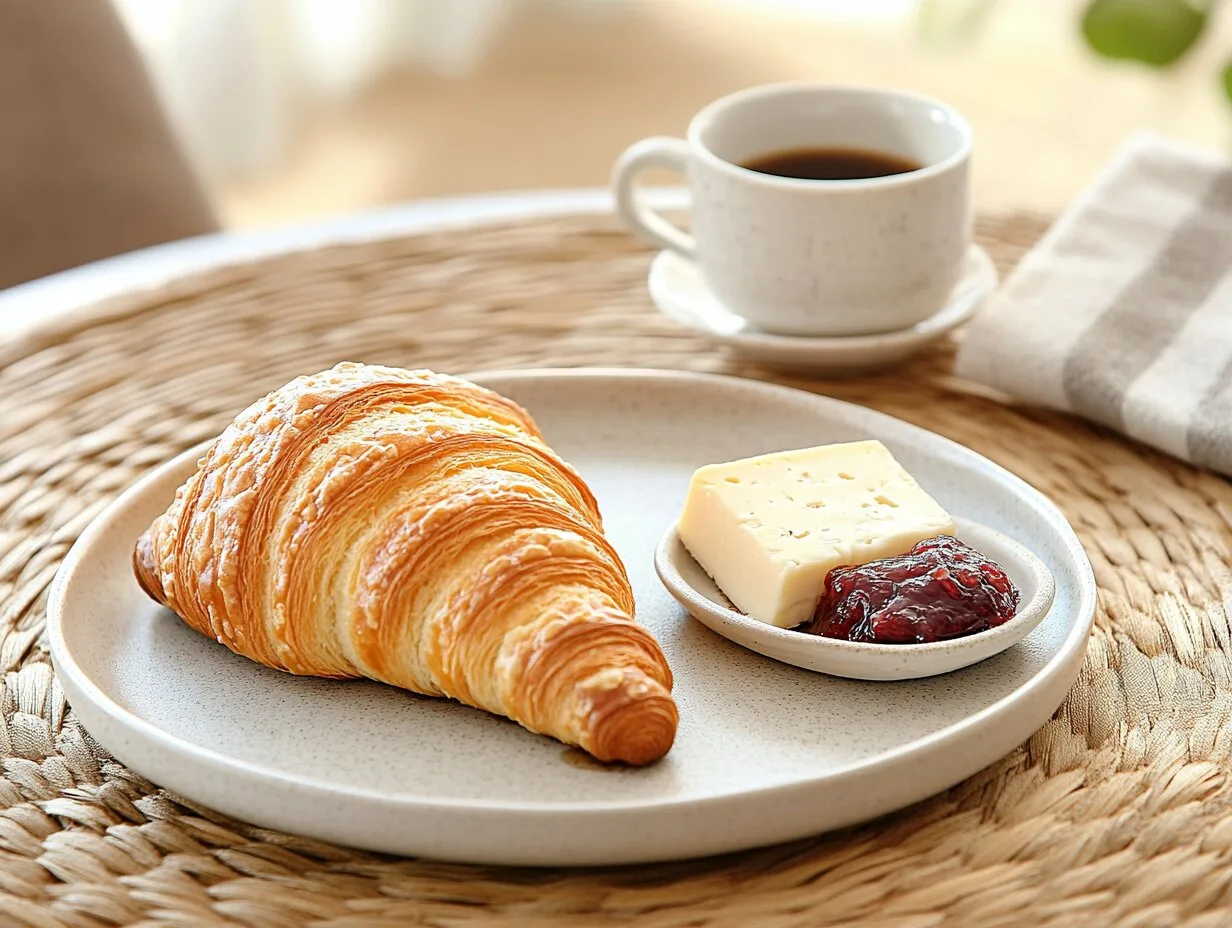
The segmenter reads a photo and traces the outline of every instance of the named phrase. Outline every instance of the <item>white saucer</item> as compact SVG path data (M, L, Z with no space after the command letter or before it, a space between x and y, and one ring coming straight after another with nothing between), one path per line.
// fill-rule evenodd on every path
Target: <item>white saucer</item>
M1095 609L1095 580L1080 543L1058 508L1023 481L967 448L884 415L813 394L741 379L655 371L524 371L475 377L529 409L553 446L579 469L599 500L607 534L628 568L640 620L657 637L673 670L681 723L674 747L662 761L642 769L604 767L550 739L454 702L417 697L376 683L288 676L237 656L149 600L132 577L131 546L197 463L199 447L167 462L123 495L85 530L63 563L50 596L47 634L58 681L88 732L124 764L179 795L253 823L372 850L495 864L544 865L623 864L712 854L797 838L866 820L948 788L1005 755L1048 720L1079 673ZM652 557L661 536L677 519L695 467L783 448L877 437L947 510L1009 536L1041 558L1056 581L1054 602L1040 623L1013 648L952 674L900 683L868 683L815 673L755 654L689 618L656 577Z
M696 618L713 631L753 651L805 669L853 679L876 681L910 680L949 673L987 659L1017 644L1039 625L1051 606L1055 595L1055 582L1049 568L1027 548L1004 534L967 518L955 517L959 538L997 563L1006 571L1021 595L1015 617L997 628L950 640L919 644L886 644L855 642L823 637L762 623L732 608L715 583L685 549L674 526L665 533L655 554L655 569L670 594Z
M696 264L674 252L662 251L652 262L648 283L650 296L659 309L675 321L704 334L738 354L770 367L835 377L851 376L900 362L970 319L997 285L998 275L990 255L978 245L972 245L965 257L961 273L944 308L910 328L874 335L827 337L784 336L759 331L742 317L733 313L714 297Z

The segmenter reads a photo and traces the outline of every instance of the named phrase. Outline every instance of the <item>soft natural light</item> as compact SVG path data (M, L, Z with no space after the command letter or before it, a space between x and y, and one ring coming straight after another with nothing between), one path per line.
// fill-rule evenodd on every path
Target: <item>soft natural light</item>
M700 4L712 2L755 7L770 12L781 12L823 19L858 21L871 21L899 19L910 14L917 5L917 0L691 0Z

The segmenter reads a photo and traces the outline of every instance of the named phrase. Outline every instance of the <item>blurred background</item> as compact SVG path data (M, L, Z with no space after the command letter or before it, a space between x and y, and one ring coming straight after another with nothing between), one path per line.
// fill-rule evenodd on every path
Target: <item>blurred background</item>
M757 83L803 79L896 86L940 97L965 111L977 130L976 193L979 208L1058 211L1082 188L1128 134L1145 128L1208 147L1227 148L1232 105L1221 86L1221 69L1232 48L1232 24L1224 16L1193 35L1185 0L1136 0L1149 58L1156 43L1183 42L1187 53L1165 69L1097 55L1082 27L1089 4L1068 0L347 0L116 0L197 167L210 184L225 223L232 228L264 227L340 214L414 198L532 188L604 185L613 160L628 142L649 134L681 134L691 114L714 97Z

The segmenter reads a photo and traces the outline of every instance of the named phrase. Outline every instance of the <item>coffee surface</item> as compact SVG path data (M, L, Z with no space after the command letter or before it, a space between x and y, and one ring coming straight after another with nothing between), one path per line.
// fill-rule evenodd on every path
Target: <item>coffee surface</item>
M923 165L897 155L870 149L831 147L817 147L775 151L752 158L741 165L747 169L766 174L790 178L824 180L861 179L894 175L917 170Z

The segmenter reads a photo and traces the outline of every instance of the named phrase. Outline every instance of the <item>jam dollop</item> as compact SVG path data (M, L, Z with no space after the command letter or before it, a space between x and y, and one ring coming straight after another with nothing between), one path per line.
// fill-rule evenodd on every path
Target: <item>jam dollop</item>
M950 639L997 627L1015 616L1020 594L1002 568L971 547L948 534L920 541L907 554L873 561L862 566L833 568L827 576L825 590L812 620L799 628L803 631L827 637L887 644L914 644Z

